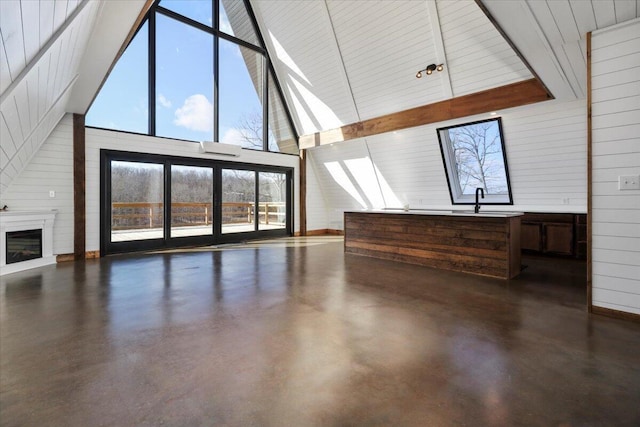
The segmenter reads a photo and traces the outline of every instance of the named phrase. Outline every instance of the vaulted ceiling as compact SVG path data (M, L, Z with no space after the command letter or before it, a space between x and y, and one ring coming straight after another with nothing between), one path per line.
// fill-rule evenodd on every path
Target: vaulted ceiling
M586 97L586 36L587 32L639 17L640 2L636 0L473 0L448 1L379 0L366 2L337 0L315 1L287 1L251 0L267 44L275 60L276 70L294 114L299 134L304 135L336 128L424 105L518 82L537 76L555 98L569 100ZM444 64L443 72L419 79L415 78L416 72L431 63Z
M531 73L475 2L423 1L406 0L367 2L333 0L323 1L283 1L255 0L253 4L267 44L275 58L277 73L296 112L299 134L308 134L455 97L531 78ZM431 63L444 64L444 70L418 79L416 73Z
M478 3L471 0L382 0L376 1L336 0L290 1L250 0L272 57L299 135L303 135L335 128L392 113L529 79L537 75L555 98L564 99L584 98L586 93L586 32L640 17L640 0L483 0ZM47 0L1 0L0 10L0 192L5 189L27 164L66 112L85 113L132 28L149 1ZM432 63L444 65L444 70L417 80L416 72ZM483 10L484 8L506 35L505 39ZM509 40L530 66L518 57Z
M26 166L66 112L85 112L144 4L143 0L120 2L81 0L34 1L30 0L1 0L0 8L0 191L4 191Z

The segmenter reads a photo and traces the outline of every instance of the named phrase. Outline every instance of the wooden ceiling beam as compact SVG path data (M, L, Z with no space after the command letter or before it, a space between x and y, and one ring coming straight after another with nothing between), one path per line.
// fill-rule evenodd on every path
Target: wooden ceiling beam
M375 135L379 134L458 118L530 104L554 98L536 78L507 85L414 108L350 124L338 128L300 136L298 145L303 149Z

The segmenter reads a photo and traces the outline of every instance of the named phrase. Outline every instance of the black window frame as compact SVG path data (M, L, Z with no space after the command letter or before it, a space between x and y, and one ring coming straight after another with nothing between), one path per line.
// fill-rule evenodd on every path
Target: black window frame
M236 162L214 159L195 158L114 150L100 149L100 255L104 256L114 254L184 247L188 246L201 246L225 243L234 243L250 240L268 238L289 237L293 235L294 222L294 168L288 167ZM156 239L111 242L111 194L111 161L126 161L162 164L164 169L164 200L163 237ZM259 230L258 220L254 221L254 231L222 234L222 192L222 169L231 169L253 171L256 177L255 203L257 207L259 198L258 172L284 173L286 177L286 223L283 229ZM171 165L206 167L213 167L213 233L209 235L170 237L171 221Z
M299 154L276 151L269 151L269 90L270 82L274 84L276 91L282 102L288 125L292 132L299 150L299 137L291 113L262 35L253 10L248 0L242 0L260 45L255 45L220 30L219 5L219 0L211 0L213 8L212 26L208 26L164 7L159 4L161 0L155 0L129 42L133 40L145 23L149 22L148 35L148 98L147 102L148 114L147 135L167 139L179 139L157 135L156 128L156 100L157 96L156 85L156 15L158 13L210 34L213 38L213 104L214 108L213 127L213 141L219 141L219 38L223 39L256 52L264 56L262 75L263 79L262 94L262 134L263 144L262 151L246 147L242 148L287 155L299 156ZM116 130L124 133L141 134L136 132ZM200 141L184 140L190 142L198 143Z
M484 194L484 198L480 199L482 205L513 205L513 196L511 186L504 135L501 117L492 117L492 118L463 123L437 128L436 132L438 136L439 144L451 202L452 205L471 205L475 204L474 195L465 195L459 187L458 176L455 170L455 158L452 158L450 142L448 138L443 138L443 132L456 128L475 125L488 122L496 122L499 134L507 189L507 195L489 194ZM454 189L455 184L458 188Z

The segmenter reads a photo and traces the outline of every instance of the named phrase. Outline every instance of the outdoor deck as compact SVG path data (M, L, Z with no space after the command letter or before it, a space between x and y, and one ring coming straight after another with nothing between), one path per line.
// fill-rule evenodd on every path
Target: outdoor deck
M120 242L138 240L157 239L163 237L163 227L155 228L119 230L112 231L111 238L111 242ZM212 235L212 225L206 226L184 226L171 228L171 237L179 237ZM226 224L222 226L222 234L249 232L254 231L254 223L237 223L235 224ZM286 225L277 223L265 224L260 223L259 230L283 229Z
M111 242L120 242L163 238L163 230L164 203L142 202L117 202L112 204L112 222ZM260 202L256 213L255 203L241 202L224 202L222 206L222 234L250 232L254 231L255 221L259 221L258 230L269 230L286 228L285 203ZM211 203L175 203L171 205L172 215L171 237L179 237L213 235L213 209Z

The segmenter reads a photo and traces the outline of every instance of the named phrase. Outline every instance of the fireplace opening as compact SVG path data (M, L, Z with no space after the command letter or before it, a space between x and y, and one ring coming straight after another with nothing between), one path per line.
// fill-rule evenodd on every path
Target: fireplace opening
M40 258L42 258L42 229L35 229L33 230L25 230L9 232L6 233L6 264L15 263Z

